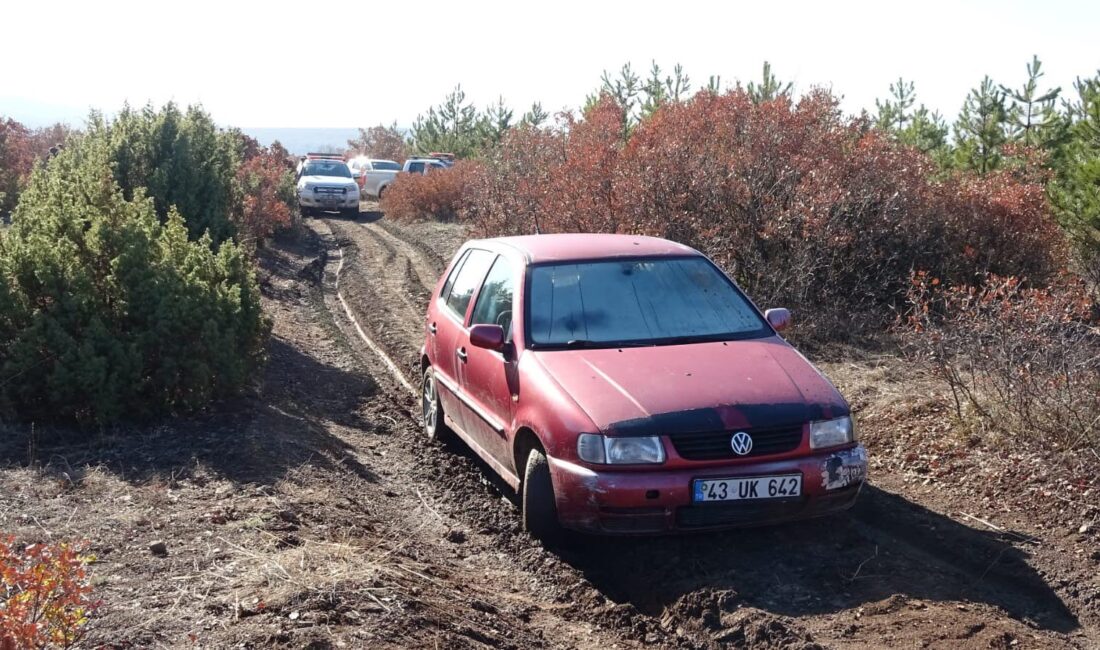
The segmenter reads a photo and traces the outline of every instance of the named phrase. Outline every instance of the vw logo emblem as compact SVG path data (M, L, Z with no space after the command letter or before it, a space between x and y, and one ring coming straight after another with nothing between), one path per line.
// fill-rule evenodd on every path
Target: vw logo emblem
M753 441L750 435L743 431L739 431L732 436L731 443L732 450L737 454L743 456L748 454L752 449Z

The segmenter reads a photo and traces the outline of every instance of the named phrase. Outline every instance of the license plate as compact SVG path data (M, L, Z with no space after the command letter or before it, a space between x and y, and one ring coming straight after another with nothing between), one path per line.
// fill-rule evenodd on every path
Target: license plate
M801 496L802 474L793 475L771 476L719 479L696 479L693 485L693 500L697 502L787 498Z

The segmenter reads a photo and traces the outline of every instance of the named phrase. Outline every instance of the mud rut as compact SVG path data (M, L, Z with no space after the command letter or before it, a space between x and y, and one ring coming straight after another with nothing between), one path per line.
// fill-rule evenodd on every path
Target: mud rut
M385 352L410 386L418 386L418 349L422 342L424 306L451 251L439 252L374 212L353 219L331 217L307 221L328 252L323 287L325 307L368 373L380 386L378 414L395 422L398 433L385 442L393 484L388 511L404 522L409 545L423 548L422 561L432 562L431 580L457 607L449 616L461 618L463 607L475 614L462 628L471 645L527 647L820 647L1098 647L1095 621L1079 621L1029 562L1029 542L992 531L981 531L927 509L882 486L900 485L895 476L875 477L850 516L777 527L716 534L646 539L578 539L568 547L547 551L519 531L514 495L461 442L432 447L419 435L419 398L397 379L378 351Z

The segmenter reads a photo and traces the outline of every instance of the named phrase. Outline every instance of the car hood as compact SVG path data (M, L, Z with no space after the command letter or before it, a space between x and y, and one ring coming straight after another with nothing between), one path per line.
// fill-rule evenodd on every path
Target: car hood
M311 176L302 176L299 182L311 186L316 185L339 186L351 186L356 185L356 181L351 178L336 176L321 176L311 175Z
M539 362L564 391L568 393L603 433L635 435L780 426L847 415L850 409L836 389L804 357L777 336L764 339L650 347L576 350L535 351Z

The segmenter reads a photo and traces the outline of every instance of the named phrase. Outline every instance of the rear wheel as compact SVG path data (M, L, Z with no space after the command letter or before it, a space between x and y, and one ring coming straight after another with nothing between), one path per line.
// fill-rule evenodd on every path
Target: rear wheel
M443 420L443 411L439 399L433 368L429 366L425 370L422 379L422 421L426 436L431 441L437 441L444 437L447 430Z
M555 496L548 461L544 452L536 447L530 451L527 459L522 490L522 521L524 529L536 538L546 542L556 542L561 540L563 533L558 517Z

